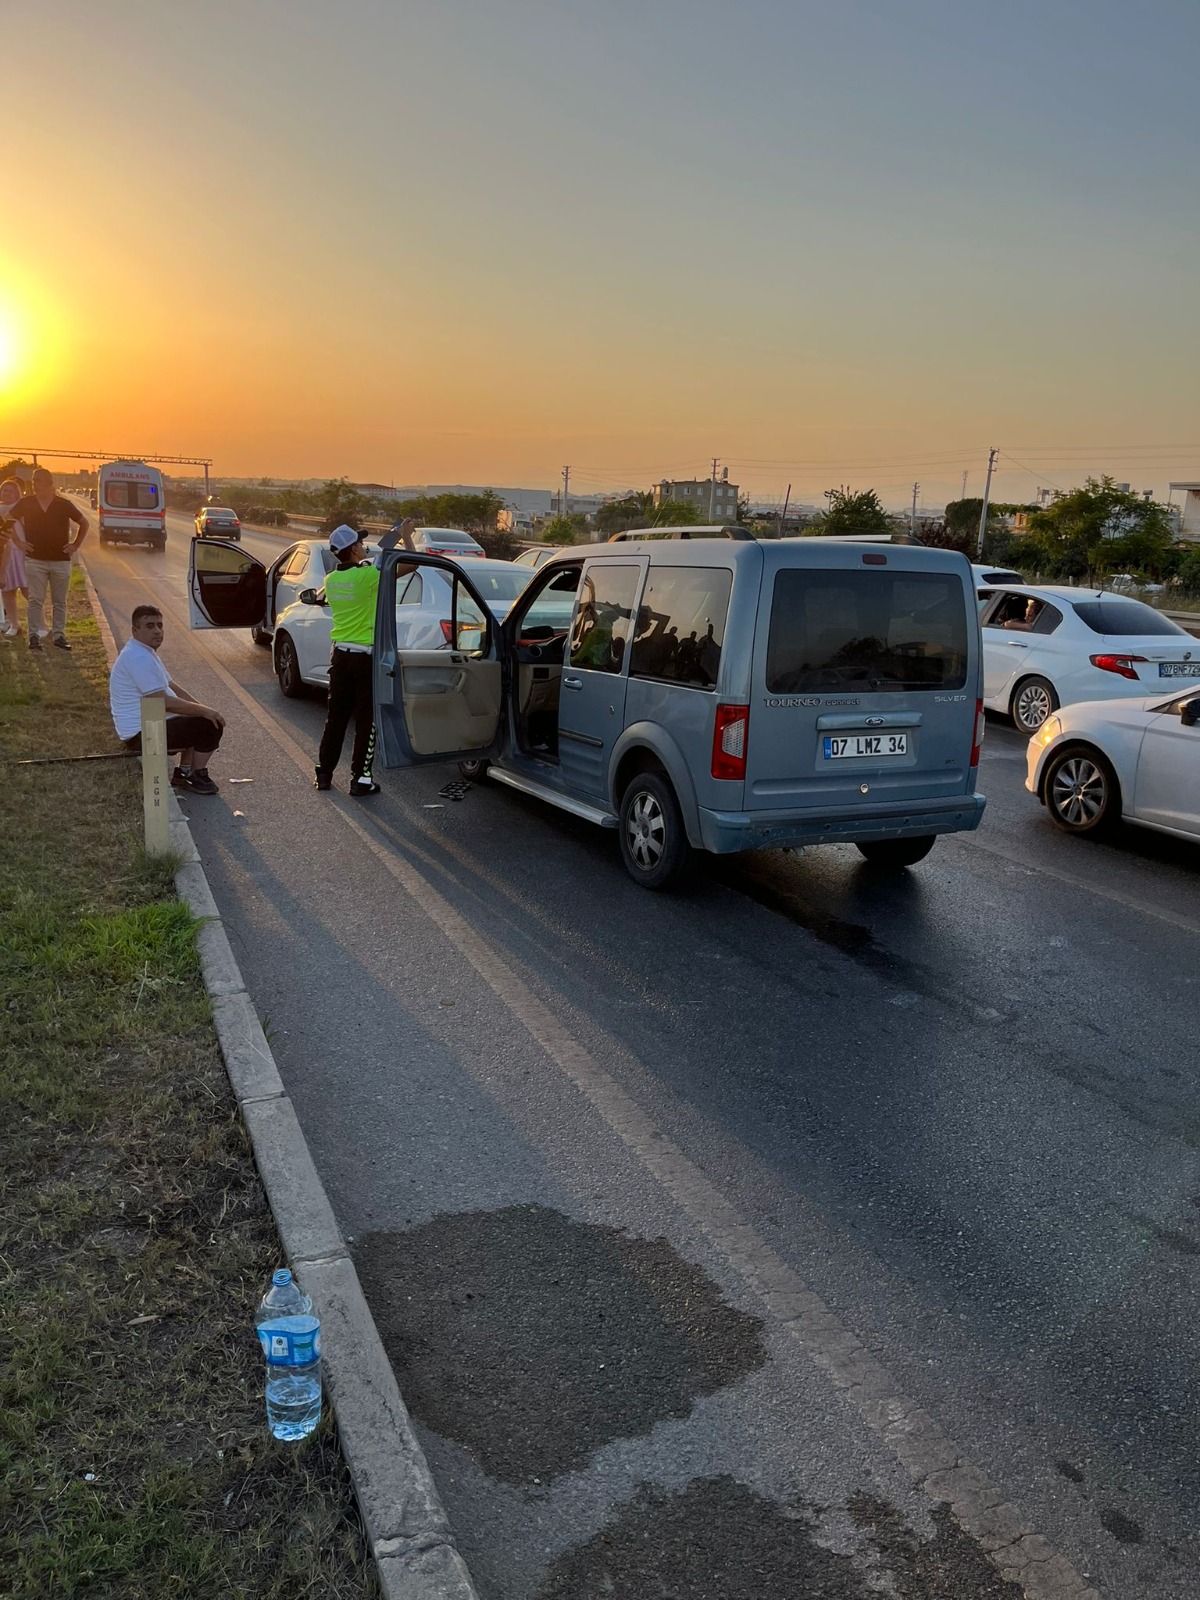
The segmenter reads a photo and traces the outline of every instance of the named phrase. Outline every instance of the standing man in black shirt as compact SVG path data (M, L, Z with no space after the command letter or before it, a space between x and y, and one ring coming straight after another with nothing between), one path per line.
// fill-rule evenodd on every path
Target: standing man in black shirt
M89 528L88 520L76 505L56 493L51 472L39 467L32 473L32 491L14 506L9 514L19 530L18 541L25 552L28 589L28 640L31 651L41 649L46 591L49 586L52 600L53 645L63 650L70 650L65 634L68 589L72 557L82 544ZM72 540L71 523L79 528Z

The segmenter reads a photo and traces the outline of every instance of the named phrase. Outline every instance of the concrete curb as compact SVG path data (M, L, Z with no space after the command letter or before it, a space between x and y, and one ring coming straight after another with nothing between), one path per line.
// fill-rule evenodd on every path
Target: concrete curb
M353 1265L232 950L187 823L172 790L170 839L183 860L174 878L177 893L201 923L196 942L227 1072L252 1144L259 1173L287 1255L321 1320L325 1385L385 1600L479 1600L468 1570L455 1547L450 1526ZM82 568L110 667L118 650L89 573Z

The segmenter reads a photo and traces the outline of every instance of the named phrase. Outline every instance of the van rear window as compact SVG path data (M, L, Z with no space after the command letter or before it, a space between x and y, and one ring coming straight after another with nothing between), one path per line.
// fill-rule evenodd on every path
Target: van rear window
M968 660L967 609L961 581L953 574L892 571L853 571L804 568L779 571L775 579L768 644L766 678L768 691L775 694L832 691L852 688L886 691L932 688L958 689L965 686Z
M104 494L108 506L114 508L156 509L158 505L158 487L151 483L114 479L108 479L105 485Z
M638 614L630 668L631 675L710 689L717 683L733 574L723 568L689 568L652 565Z

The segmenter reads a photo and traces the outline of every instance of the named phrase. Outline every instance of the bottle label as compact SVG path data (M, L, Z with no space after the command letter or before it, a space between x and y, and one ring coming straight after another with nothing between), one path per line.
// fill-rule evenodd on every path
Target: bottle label
M257 1332L261 1348L268 1364L273 1367L298 1367L310 1365L319 1359L321 1351L320 1328L318 1319L311 1316L295 1316L275 1319L258 1325Z

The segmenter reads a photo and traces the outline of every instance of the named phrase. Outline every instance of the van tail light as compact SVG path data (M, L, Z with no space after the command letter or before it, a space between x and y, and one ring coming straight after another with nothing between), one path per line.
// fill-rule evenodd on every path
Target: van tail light
M452 645L454 642L454 633L453 624L450 619L441 619L440 626L446 644Z
M1137 681L1138 677L1135 663L1145 662L1148 658L1138 655L1099 654L1090 656L1091 663L1099 669L1114 673L1128 679Z
M986 723L983 702L980 698L976 703L976 707L973 740L970 763L972 769L978 767L980 760L982 744L986 729Z
M745 779L748 741L749 705L724 705L716 706L711 771L713 779L741 781Z

